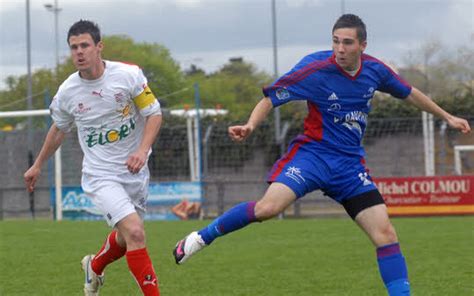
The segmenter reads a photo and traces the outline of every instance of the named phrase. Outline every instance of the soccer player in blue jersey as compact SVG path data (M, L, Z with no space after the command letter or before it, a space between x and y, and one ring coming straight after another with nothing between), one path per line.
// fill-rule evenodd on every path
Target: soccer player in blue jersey
M256 105L246 125L229 126L229 136L237 142L247 138L266 117L273 108L294 100L303 100L307 102L309 112L304 122L304 134L297 137L290 143L287 153L275 163L268 176L269 188L259 201L244 202L233 207L200 231L193 232L177 243L173 253L177 264L181 264L196 252L209 245L218 237L242 228L253 222L262 221L272 218L281 212L297 199L314 190L320 190L343 206L351 218L361 227L375 246L380 273L389 295L410 295L410 287L405 260L400 248L396 232L390 221L384 201L364 166L364 150L361 143L366 127L370 104L376 90L388 93L395 97L406 101L445 120L451 127L466 133L471 131L467 121L449 114L416 88L411 86L379 60L363 53L367 45L365 24L357 15L344 14L336 22L332 31L332 50L313 53L305 57L289 72L264 89L264 98Z

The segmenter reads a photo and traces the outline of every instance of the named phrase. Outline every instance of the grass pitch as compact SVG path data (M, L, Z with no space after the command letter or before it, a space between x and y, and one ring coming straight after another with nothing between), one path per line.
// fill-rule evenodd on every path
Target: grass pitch
M275 220L253 225L218 240L182 266L177 266L171 253L176 242L191 231L205 225L210 221L178 222L146 222L148 249L159 278L161 295L183 296L188 295L203 296L324 295L387 295L379 276L373 247L365 236L350 219L326 219ZM1 221L0 226L0 296L19 295L82 295L83 274L80 268L80 260L86 253L96 253L110 229L102 222ZM398 232L402 249L407 260L412 287L412 295L418 296L441 295L474 295L474 217L417 218L401 218L392 220ZM142 295L127 268L125 260L121 259L107 267L105 284L100 295Z

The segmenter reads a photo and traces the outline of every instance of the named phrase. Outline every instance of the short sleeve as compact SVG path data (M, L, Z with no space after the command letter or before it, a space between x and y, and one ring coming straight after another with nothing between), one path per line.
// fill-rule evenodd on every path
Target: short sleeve
M278 79L268 87L263 88L263 94L271 99L273 106L276 107L294 100L307 100L314 96L315 87L318 83L318 71L327 65L326 61L317 59L314 55L308 55L299 62L287 73Z
M143 73L141 69L139 69L133 86L131 92L133 100L141 115L145 117L152 115L161 115L161 108L159 103L155 96L149 87L148 88L147 80Z
M400 99L404 99L410 95L412 88L410 84L403 79L386 65L380 65L383 67L384 77L381 84L378 89L383 92L388 93L394 97Z
M61 102L61 99L59 98L59 94L55 94L57 95L54 97L52 102L49 107L51 116L54 122L58 128L62 131L66 133L70 132L72 128L74 123L74 119L72 115L68 113L66 109Z

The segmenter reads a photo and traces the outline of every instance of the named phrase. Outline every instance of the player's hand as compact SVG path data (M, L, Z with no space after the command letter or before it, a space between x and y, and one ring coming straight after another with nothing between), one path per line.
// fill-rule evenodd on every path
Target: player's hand
M28 191L29 192L33 192L35 187L36 182L40 175L41 171L41 169L33 165L33 166L28 169L24 174L24 179L26 188Z
M471 130L471 128L467 120L454 116L450 116L447 121L450 127L460 130L463 133L469 133Z
M134 174L138 173L145 164L147 160L148 153L146 152L137 151L132 154L129 157L126 162L127 168L132 174Z
M253 127L247 124L242 126L241 125L237 126L230 126L228 129L228 133L231 139L238 142L245 140L253 131Z

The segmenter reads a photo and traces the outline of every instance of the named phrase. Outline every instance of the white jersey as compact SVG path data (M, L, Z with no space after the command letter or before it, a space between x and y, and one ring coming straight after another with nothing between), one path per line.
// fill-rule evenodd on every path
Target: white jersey
M138 66L117 62L105 61L105 70L102 76L95 80L82 79L77 72L69 76L61 85L50 106L52 118L59 129L65 132L69 132L74 124L76 125L80 145L84 155L82 172L95 176L116 175L128 172L126 162L130 154L137 150L142 139L145 121L145 117L156 114L161 114L160 105L147 85L147 80Z

